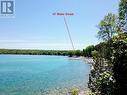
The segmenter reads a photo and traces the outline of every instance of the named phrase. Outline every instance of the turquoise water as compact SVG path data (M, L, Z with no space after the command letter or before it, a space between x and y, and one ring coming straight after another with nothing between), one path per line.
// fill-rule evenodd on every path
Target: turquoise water
M0 55L0 95L67 95L67 92L71 89L75 87L77 87L81 89L85 89L87 87L88 77L90 70L90 65L85 63L83 60L74 60L69 58L65 56L52 56L32 55Z

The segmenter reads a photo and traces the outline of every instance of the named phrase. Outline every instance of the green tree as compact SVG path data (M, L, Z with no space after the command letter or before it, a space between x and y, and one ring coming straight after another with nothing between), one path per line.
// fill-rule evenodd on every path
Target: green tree
M75 51L74 50L70 50L68 53L68 56L71 57L75 55Z
M127 0L120 0L119 5L119 23L118 21L119 30L117 31L123 31L127 32Z
M105 16L103 20L101 20L98 26L99 30L98 33L98 37L102 39L104 41L106 41L106 46L105 44L106 52L105 50L101 52L105 52L103 53L107 56L105 56L108 61L111 61L112 49L111 50L112 42L112 38L117 32L117 27L116 29L117 23L117 16L115 14L109 13L107 13L109 14Z
M113 36L116 32L116 20L117 18L115 14L109 13L108 15L104 17L104 19L100 22L98 26L99 30L98 33L98 37L105 41L109 41Z
M105 42L102 42L95 46L95 50L97 51L92 52L92 53L94 60L95 64L93 64L93 70L92 68L91 73L89 79L89 88L94 92L96 92L96 95L112 95L113 81L110 81L109 79L112 73L112 47L111 49L112 43L112 37L117 33L116 30L116 19L117 19L116 15L115 15L111 13L110 13L106 16L105 16L103 20L101 20L98 26L99 30L98 33L98 37L102 39Z
M76 50L75 53L76 56L81 56L82 55L80 50Z
M92 50L93 52L95 47L93 46L95 45L91 45L89 46L84 49L83 50L83 55L86 57L92 57Z

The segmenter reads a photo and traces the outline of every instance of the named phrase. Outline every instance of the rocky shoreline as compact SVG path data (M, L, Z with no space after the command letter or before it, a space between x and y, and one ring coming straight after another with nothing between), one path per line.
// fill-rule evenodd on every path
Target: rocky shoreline
M91 64L95 63L94 62L92 57L82 57L84 56L77 57L73 56L75 57L69 57L70 60L83 60L88 63Z
M93 68L92 64L94 64L94 61L92 57L85 57L79 56L81 57L71 57L68 59L75 60L82 60L89 64L91 64L91 70ZM84 90L82 89L83 90L79 89L79 94L77 95L89 95L90 92L88 88ZM69 95L71 95L70 93Z

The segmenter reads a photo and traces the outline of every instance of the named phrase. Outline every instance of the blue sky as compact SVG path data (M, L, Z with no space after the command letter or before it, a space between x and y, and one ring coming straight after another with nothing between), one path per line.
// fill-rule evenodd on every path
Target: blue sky
M22 49L47 49L58 50L60 49L65 50L72 49L70 42L64 22L64 20L62 16L53 16L52 13L57 12L73 12L75 16L67 16L66 18L71 34L74 44L75 48L78 49L82 49L89 45L93 44L97 44L99 41L97 37L96 38L97 33L97 29L98 30L96 26L99 22L104 16L105 15L110 12L117 14L118 8L118 1L120 0L15 0L15 17L13 18L1 18L0 16L0 48L10 48L17 49L15 48Z

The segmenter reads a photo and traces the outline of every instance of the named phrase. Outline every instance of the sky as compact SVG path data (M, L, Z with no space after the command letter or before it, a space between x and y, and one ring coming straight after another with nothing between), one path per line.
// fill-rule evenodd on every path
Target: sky
M68 35L66 27L64 21L64 17L62 16L55 16L51 14L54 13L74 13L74 15L72 16L66 16L67 23L69 28L74 45L75 49L79 49L81 50L89 45L95 45L100 42L97 37L97 33L98 29L97 26L101 19L102 20L104 16L111 12L117 14L118 8L118 4L119 0L15 0L15 13L13 18L11 17L0 17L0 48L13 49L33 49L54 50L68 50L72 49L72 48Z

